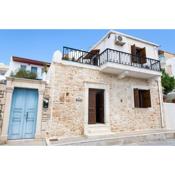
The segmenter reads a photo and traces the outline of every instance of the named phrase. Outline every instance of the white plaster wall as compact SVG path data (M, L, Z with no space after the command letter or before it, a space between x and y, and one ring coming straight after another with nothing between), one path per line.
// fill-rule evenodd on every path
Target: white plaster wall
M9 71L7 76L9 76L11 72L14 72L20 69L21 67L21 65L26 65L26 70L31 71L31 67L37 67L37 78L39 79L43 79L42 70L43 66L33 65L34 64L29 64L18 62L13 61L11 60L10 62Z
M175 104L173 103L163 103L165 116L165 120L166 128L171 130L175 130Z
M117 34L112 34L114 33L110 34L110 38L106 37L101 43L97 45L94 49L100 49L100 53L101 52L107 48L109 48L125 52L130 53L131 53L131 45L135 44L136 46L141 48L145 47L146 49L146 56L149 58L157 59L157 60L159 59L158 54L158 47L151 44L139 41L135 39L130 39L132 38L125 37L126 39L126 44L122 46L119 46L115 44L115 35Z
M171 64L171 71L173 76L175 76L175 58L170 58L172 59L168 59L166 62L166 66L170 66Z

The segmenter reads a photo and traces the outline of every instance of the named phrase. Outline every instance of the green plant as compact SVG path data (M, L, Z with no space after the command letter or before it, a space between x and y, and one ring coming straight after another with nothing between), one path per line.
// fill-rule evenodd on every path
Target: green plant
M12 77L21 78L34 79L38 78L37 77L37 74L33 72L27 71L23 69L19 69L16 73L17 74L12 73L11 75Z
M166 94L172 91L175 87L175 78L168 75L165 71L166 70L162 70L162 74L161 81L164 92L164 94Z
M65 54L63 58L65 60L69 60L69 58L68 54Z

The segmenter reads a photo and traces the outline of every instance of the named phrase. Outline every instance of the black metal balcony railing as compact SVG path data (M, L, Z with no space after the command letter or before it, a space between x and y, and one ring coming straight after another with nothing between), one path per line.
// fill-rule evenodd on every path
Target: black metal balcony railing
M134 55L128 53L115 50L109 48L105 50L101 53L100 54L95 50L88 52L80 50L67 47L63 47L63 59L65 60L77 62L85 64L95 65L96 66L100 66L108 62L131 66L141 68L157 71L161 71L160 62L161 61L153 59L149 58L145 58Z
M78 49L75 49L67 47L63 47L63 59L65 60L77 62L85 64L95 65L97 66L99 65L97 61L95 64L95 60L99 60L96 58L100 55L96 54L95 54L92 52L83 51Z

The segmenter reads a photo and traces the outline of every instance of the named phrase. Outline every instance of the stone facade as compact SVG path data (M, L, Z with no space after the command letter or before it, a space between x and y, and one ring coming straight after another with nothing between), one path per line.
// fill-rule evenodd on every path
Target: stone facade
M124 132L157 129L161 128L161 124L160 103L158 89L158 84L157 80L147 80L132 78L127 78L119 79L116 75L104 73L95 68L94 69L53 62L50 69L51 73L49 84L44 85L40 88L39 93L42 93L42 99L40 98L40 103L44 103L41 101L45 98L49 102L48 108L41 107L41 122L36 126L42 126L38 128L40 129L42 138L53 137L61 138L66 137L81 136L85 134L85 101L87 100L85 96L85 83L104 84L109 86L109 123L111 131L116 132ZM134 108L133 87L149 87L151 94L151 100L152 108ZM4 115L6 92L6 84L0 84L0 106L2 117L2 119ZM27 80L24 83L29 83L32 88L36 82ZM23 80L16 80L18 84ZM29 87L29 84L27 84L23 87ZM0 126L2 126L2 120L0 120ZM78 65L80 63L74 63Z
M49 136L66 137L84 135L84 126L85 104L85 82L105 84L109 85L109 109L110 125L111 131L116 132L124 132L157 129L161 129L161 114L159 93L157 80L147 80L132 78L127 77L123 79L119 79L116 75L111 74L103 73L98 70L74 66L58 63L52 63L51 70L52 68L52 74L50 84L52 90L51 94L51 102L52 106L51 115L51 120L49 132ZM141 87L149 87L151 94L151 108L134 108L133 87Z
M5 92L6 88L6 85L2 83L0 83L0 133L1 135L2 123L3 120L1 119L3 119L5 106L5 102L6 92L5 94L6 90Z
M50 114L51 110L50 99L50 86L47 84L44 91L43 98L44 98L43 101L46 100L48 100L48 108L44 108L44 107L43 105L42 114L42 119L41 123L42 121L41 126L42 124L41 128L42 136L43 138L47 137L49 128Z

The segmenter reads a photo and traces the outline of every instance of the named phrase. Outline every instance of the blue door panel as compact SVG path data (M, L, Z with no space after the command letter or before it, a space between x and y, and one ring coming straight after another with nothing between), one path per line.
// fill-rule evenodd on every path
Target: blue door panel
M22 115L21 111L15 111L14 109L13 116L11 123L11 133L14 137L18 137L18 135L20 135L22 128Z
M22 128L23 122L24 108L25 104L23 103L25 100L25 95L24 97L25 92L24 89L15 89L13 93L11 108L10 120L9 125L9 135L8 133L9 139L18 139L22 137Z
M33 138L35 133L36 120L38 101L38 92L36 91L31 90L27 92L26 97L27 98L26 103L26 110L25 108L26 116L26 120L25 120L23 136L25 138Z
M33 89L29 89L15 88L13 94L11 107L11 111L9 125L8 135L8 139L16 139L29 138L33 138L35 134L36 121L38 105L38 91Z

